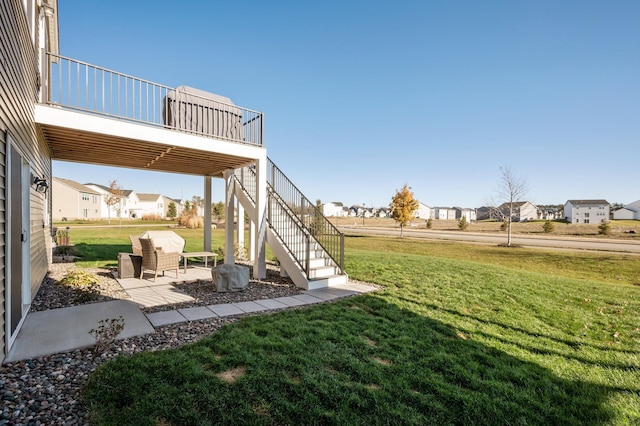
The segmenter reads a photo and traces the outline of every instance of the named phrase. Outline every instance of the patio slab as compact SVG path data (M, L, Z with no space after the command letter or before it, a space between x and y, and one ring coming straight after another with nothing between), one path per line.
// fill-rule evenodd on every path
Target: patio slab
M219 316L206 307L195 307L191 308L178 309L178 312L188 320L193 321L211 318L217 317Z
M175 311L166 311L147 314L146 316L153 326L156 327L182 322L186 322L188 319L179 313L181 312L173 310Z
M97 328L100 320L123 317L124 321L124 328L118 337L120 339L147 334L154 332L154 328L134 303L123 300L119 300L58 309L29 313L5 361L8 362L28 359L91 346L96 343L94 337L89 334L89 330Z
M247 301L245 302L241 302L233 303L233 307L234 306L240 309L245 313L250 313L264 311L269 309L253 301Z
M323 300L319 298L315 297L310 294L307 294L304 293L292 296L290 296L305 303L306 304L313 304L322 302Z
M287 306L288 307L301 306L306 304L305 302L295 298L291 296L286 296L288 297L283 297L272 299L279 302Z
M270 310L287 308L288 306L283 303L273 299L260 299L262 300L257 300L254 302Z
M244 314L245 312L237 307L230 304L218 304L214 305L210 305L206 307L216 314L221 317L228 316Z

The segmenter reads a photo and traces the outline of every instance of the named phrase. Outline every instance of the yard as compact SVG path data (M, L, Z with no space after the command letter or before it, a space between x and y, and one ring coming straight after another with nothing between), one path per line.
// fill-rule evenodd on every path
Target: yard
M598 224L569 224L563 221L553 221L554 229L549 235L553 236L610 238L640 240L640 220L612 220L611 225L611 235L605 236L599 234ZM512 231L516 234L544 234L543 227L544 221L533 221L529 222L512 222ZM496 221L472 221L465 232L478 232L505 233L499 229L503 223ZM392 218L364 218L364 227L382 227L386 228L399 227ZM432 231L459 231L457 220L432 220ZM359 227L363 225L363 217L331 217L330 219L334 225L341 226ZM422 219L416 219L409 225L408 229L426 229L426 221Z
M637 322L640 306L640 256L529 250L375 237L351 237L346 240L347 268L351 279L380 284L385 287L374 294L262 316L253 316L225 326L202 341L176 349L122 356L101 366L91 378L83 396L96 424L166 425L171 424L610 424L637 424L640 420L640 330ZM126 245L122 236L109 235L115 239L100 244ZM202 243L189 235L187 246Z

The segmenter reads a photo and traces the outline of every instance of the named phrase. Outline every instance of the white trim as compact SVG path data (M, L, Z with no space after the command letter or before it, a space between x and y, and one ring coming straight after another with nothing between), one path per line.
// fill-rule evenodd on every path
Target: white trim
M13 201L12 196L15 189L11 180L12 166L12 147L16 150L22 159L21 166L21 174L22 186L18 189L23 193L22 202L22 215L21 222L22 232L26 231L27 241L23 242L21 238L17 239L21 243L22 255L22 274L21 293L22 298L20 306L22 310L20 319L12 336L11 331L12 275L11 270L13 246L15 239L12 233L10 220L5 220L5 234L6 238L5 245L6 249L5 255L5 355L8 354L15 340L18 335L30 308L31 298L30 275L30 189L31 169L22 151L7 133L6 138L6 168L7 184L5 189L6 209L6 217L9 218Z

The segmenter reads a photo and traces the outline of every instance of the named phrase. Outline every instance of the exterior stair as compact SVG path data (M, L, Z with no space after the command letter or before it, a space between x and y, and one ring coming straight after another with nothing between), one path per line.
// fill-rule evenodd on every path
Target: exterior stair
M266 240L280 263L281 270L299 287L310 290L348 283L348 277L344 270L344 237L308 199L302 195L281 171L269 160L270 173L267 174L267 189ZM235 195L254 222L256 214L254 201L255 193L255 173L250 166L235 171ZM281 188L284 181L285 189Z

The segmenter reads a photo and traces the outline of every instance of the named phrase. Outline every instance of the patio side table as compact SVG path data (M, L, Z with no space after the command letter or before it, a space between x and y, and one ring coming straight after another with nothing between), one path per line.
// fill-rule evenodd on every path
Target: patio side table
M203 251L199 252L186 252L180 253L184 261L184 274L187 270L187 258L192 257L203 257L204 261L205 267L207 267L208 259L209 257L213 257L213 266L216 267L217 265L217 258L218 254L212 252Z

